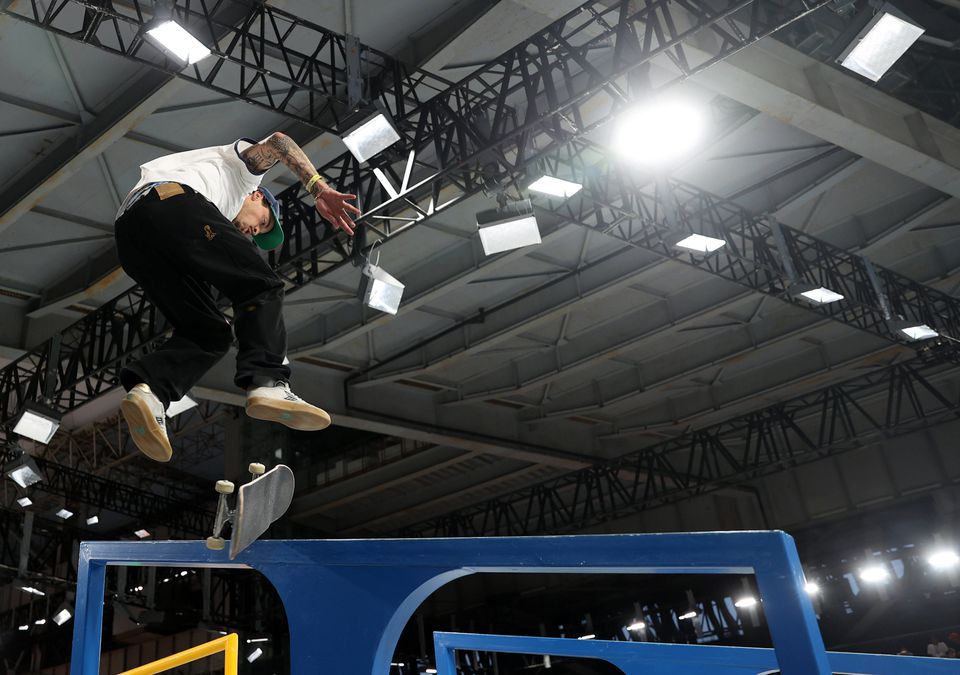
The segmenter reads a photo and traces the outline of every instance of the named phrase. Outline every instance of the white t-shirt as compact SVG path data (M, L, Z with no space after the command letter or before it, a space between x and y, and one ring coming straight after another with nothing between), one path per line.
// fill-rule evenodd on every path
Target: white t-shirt
M239 212L245 197L259 187L263 174L251 173L239 154L257 142L251 139L243 138L231 144L204 148L163 156L141 165L141 178L130 194L135 195L139 189L147 185L162 182L176 182L189 186L213 203L228 220L232 220ZM126 200L120 214L133 203Z

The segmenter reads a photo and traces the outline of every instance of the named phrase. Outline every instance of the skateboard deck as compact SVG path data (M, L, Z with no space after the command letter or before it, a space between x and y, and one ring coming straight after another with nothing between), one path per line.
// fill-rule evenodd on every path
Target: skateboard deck
M240 487L235 509L229 509L227 497L234 492L234 485L229 481L217 481L217 491L220 495L212 538L207 538L207 547L218 551L224 548L223 531L227 523L233 523L229 556L231 560L256 540L277 520L286 512L292 501L295 488L294 474L290 468L282 464L265 473L263 464L253 463L249 466L254 479Z

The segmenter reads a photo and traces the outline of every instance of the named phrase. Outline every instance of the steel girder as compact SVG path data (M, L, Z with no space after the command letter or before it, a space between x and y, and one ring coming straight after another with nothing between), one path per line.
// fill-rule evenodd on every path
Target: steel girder
M354 37L341 35L280 9L263 4L241 0L216 0L212 2L175 2L172 16L212 50L211 57L191 66L185 66L145 38L148 24L158 16L155 2L140 0L117 4L103 0L57 0L51 4L34 1L4 4L4 12L13 17L57 34L156 68L188 81L331 132L342 131L361 102L382 95L391 97L394 109L402 112L421 103L420 98L446 89L451 82L422 70L410 70L387 54L361 44ZM225 5L247 6L247 17L237 26L218 15Z
M768 0L726 0L718 8L700 0L661 0L636 10L632 0L591 0L446 90L415 107L404 96L382 91L378 100L392 112L403 139L388 156L408 157L402 176L393 163L363 167L347 152L320 170L342 190L360 195L361 203L379 203L360 220L384 240L396 235L460 198L480 191L491 181L511 181L530 163L608 120L629 100L628 88L617 81L657 57L669 58L679 73L671 83L698 72L830 2L811 0L785 9ZM49 361L54 406L68 411L115 386L121 365L142 351L154 348L167 326L139 288L133 288L67 329L57 359L49 359L55 337L0 371L0 425L9 421L28 399L39 397ZM299 288L334 268L349 263L351 256L302 194L298 184L280 193L281 209L289 232L281 252L271 255L271 262L291 290ZM689 63L683 43L708 34L717 46L709 60ZM85 28L93 31L110 16L101 4L83 4L93 14ZM521 115L509 105L513 98L523 95L526 107ZM594 64L589 57L597 49L610 56ZM72 0L61 0L54 8L80 5ZM381 231L369 225L375 218L386 224ZM52 21L59 15L53 10L43 15Z
M149 524L154 523L168 527L172 533L177 533L204 536L209 532L215 514L200 506L196 502L174 499L103 478L99 476L61 465L39 457L33 457L43 476L43 482L31 489L47 494L55 495L63 498L67 506L79 503L88 505L98 510L115 512L136 519L138 524ZM0 465L10 461L18 455L14 451L5 450L0 453Z
M960 404L933 379L956 377L956 367L914 360L869 373L633 452L609 461L405 528L402 536L460 536L527 535L570 531L741 483L855 448L876 439L895 437L960 417Z

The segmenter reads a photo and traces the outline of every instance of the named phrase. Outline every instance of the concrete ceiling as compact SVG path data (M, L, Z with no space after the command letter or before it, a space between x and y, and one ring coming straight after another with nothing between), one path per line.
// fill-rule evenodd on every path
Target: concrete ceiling
M408 287L398 316L381 315L348 298L360 281L355 267L342 267L288 296L286 315L297 391L332 411L339 425L430 444L432 455L396 461L376 474L385 488L360 482L306 491L300 518L323 512L345 533L389 531L421 516L515 489L702 425L743 413L905 357L907 349L637 249L579 226L543 218L543 245L485 259L475 233L474 211L492 206L491 197L468 199L383 245L381 263ZM177 149L227 143L240 136L262 137L289 124L283 117L184 82L169 81L144 67L0 16L0 133L5 151L0 156L0 200L9 207L0 217L0 357L12 358L130 286L116 266L109 237L117 203L138 178L140 163ZM726 198L953 295L960 282L960 130L769 37L677 88L709 110L714 123L705 140L670 172L673 176ZM284 0L282 8L338 32L349 23L363 42L392 54L426 57L425 67L453 80L550 22L577 2L450 0L354 3ZM232 359L225 359L193 393L232 404L240 400L230 384ZM431 52L425 39L453 14L470 9L473 17L456 39ZM300 138L317 165L345 150L338 138L324 135ZM280 189L294 181L283 169L273 169L265 182ZM330 504L355 491L342 521ZM108 411L94 405L79 425ZM600 128L593 140L607 144L610 130Z

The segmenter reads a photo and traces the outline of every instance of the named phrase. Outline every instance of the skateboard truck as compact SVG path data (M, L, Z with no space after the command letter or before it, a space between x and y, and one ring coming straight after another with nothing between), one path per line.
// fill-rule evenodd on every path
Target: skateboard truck
M235 484L227 480L218 480L215 487L219 497L212 536L206 539L207 548L221 551L226 545L222 534L227 523L233 523L230 552L231 560L260 536L278 519L284 514L292 501L295 486L294 475L290 468L281 464L266 473L263 463L251 463L248 468L253 480L240 487L234 510L230 508L227 497L235 491Z

